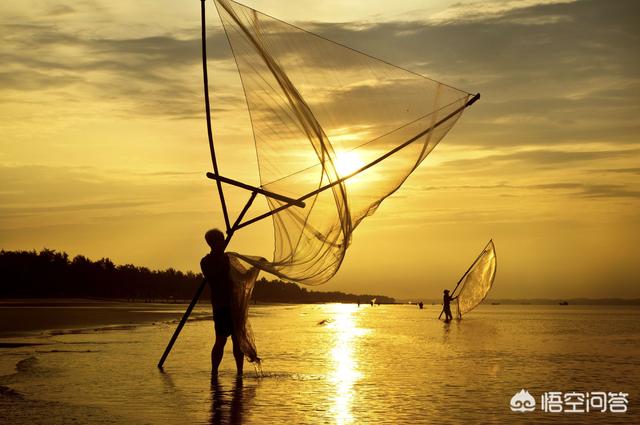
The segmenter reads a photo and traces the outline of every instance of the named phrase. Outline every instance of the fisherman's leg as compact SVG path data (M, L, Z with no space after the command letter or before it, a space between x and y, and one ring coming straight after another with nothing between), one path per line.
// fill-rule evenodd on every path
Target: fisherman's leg
M212 374L217 374L219 366L221 362L224 352L224 348L227 340L227 336L216 335L216 339L213 347L211 353L212 370Z
M243 371L244 355L242 351L241 350L238 340L235 335L232 335L233 351L234 358L236 363L237 371L238 375L242 375Z

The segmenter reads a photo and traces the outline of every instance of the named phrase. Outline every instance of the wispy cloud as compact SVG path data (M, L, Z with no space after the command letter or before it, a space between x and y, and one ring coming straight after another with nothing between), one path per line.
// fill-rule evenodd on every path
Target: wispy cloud
M163 171L143 173L123 170L106 170L90 167L4 166L0 166L0 178L10 190L0 191L0 219L5 227L20 218L42 221L46 217L56 216L57 220L80 221L106 213L117 214L131 211L154 213L188 209L193 199L206 198L210 192L202 176L195 177L194 173L178 171Z
M443 162L444 166L460 167L469 166L495 166L502 163L513 162L524 163L539 167L555 167L561 164L566 164L580 162L601 161L616 158L635 158L640 152L640 150L634 149L630 149L587 151L574 151L547 149L540 149L536 150L526 150L502 154L493 154L484 156L477 158L459 159Z
M576 182L557 182L559 183L537 184L530 184L520 185L503 183L486 185L455 185L425 186L420 189L426 191L465 191L469 192L478 191L497 191L498 193L516 195L515 191L525 191L529 190L538 191L546 191L559 192L555 195L564 196L573 196L589 198L627 198L640 199L640 191L626 185L618 184L595 184Z
M631 174L640 175L640 168L615 168L613 169L609 168L611 169L593 170L591 171L596 172L606 172L610 173L627 174Z

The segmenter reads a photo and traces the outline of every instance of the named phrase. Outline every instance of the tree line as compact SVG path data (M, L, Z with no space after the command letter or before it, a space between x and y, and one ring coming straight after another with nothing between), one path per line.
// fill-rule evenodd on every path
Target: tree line
M0 251L0 275L2 279L0 286L0 298L98 298L155 301L182 300L190 300L203 278L201 273L183 272L171 268L164 270L154 270L129 264L116 266L108 257L93 261L81 254L71 258L67 253L43 248L40 252L33 251ZM375 297L379 303L393 303L395 299L379 295L357 295L334 291L330 292L311 291L301 287L294 283L277 280L268 280L263 277L256 282L252 298L257 302L308 303L332 302L367 303ZM201 300L209 300L209 295L207 286Z

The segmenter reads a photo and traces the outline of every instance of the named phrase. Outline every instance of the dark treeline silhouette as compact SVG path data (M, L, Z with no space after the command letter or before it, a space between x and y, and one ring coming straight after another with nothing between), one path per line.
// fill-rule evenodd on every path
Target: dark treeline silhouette
M70 259L67 253L45 249L39 252L33 251L0 251L0 274L3 282L0 286L0 298L54 298L65 297L69 298L84 297L127 299L187 299L191 297L201 281L202 276L190 272L184 273L171 269L156 271L128 264L116 266L108 257L93 261L81 255Z
M45 249L39 252L34 251L0 251L0 298L98 298L140 300L187 300L191 298L202 280L202 275L198 273L178 271L172 268L160 271L132 265L116 265L106 257L94 262L81 254L70 259L67 253ZM304 303L327 302L366 302L375 297L379 303L393 303L395 299L378 295L357 295L338 292L323 292L309 291L293 283L278 281L270 281L262 278L255 283L253 301L263 302ZM200 300L209 300L208 287Z

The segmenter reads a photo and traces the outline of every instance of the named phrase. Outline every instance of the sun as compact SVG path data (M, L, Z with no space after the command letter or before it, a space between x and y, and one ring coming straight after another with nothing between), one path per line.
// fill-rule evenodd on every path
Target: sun
M342 177L348 176L361 168L365 165L359 154L354 151L346 151L338 153L334 162L335 167L338 174Z

